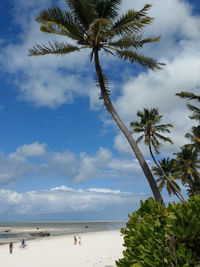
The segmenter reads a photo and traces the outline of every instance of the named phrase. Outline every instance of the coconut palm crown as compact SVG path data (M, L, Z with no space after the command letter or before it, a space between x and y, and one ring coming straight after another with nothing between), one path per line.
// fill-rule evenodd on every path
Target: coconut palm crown
M167 190L169 195L171 196L172 192L174 194L178 194L176 193L181 191L181 190L179 186L176 182L176 169L174 165L174 159L164 158L160 160L158 160L160 167L161 165L162 170L156 166L153 166L152 168L153 174L159 178L156 180L159 184L159 189L162 190L165 186ZM162 169L164 172L170 180L170 183L163 174Z
M199 171L200 167L200 162L197 149L192 148L192 149L186 145L186 146L181 147L181 152L175 153L173 154L176 155L176 160L175 165L177 169L177 175L181 180L183 185L187 184L192 194L200 194L200 186L199 188L200 180L200 175Z
M150 109L151 110L147 109L144 108L144 112L140 111L137 112L137 116L140 118L140 122L134 121L130 123L130 127L133 128L133 132L136 133L142 133L142 135L137 139L137 143L138 142L142 141L143 138L145 143L149 148L151 155L152 153L152 146L157 154L160 154L159 149L161 145L159 141L159 139L165 142L170 142L168 143L173 144L173 142L170 138L163 135L160 133L166 133L164 132L170 133L169 127L170 129L174 126L170 124L159 124L161 120L164 117L161 115L159 115L158 109L154 108Z
M50 54L63 55L84 49L90 49L90 61L94 60L95 67L97 78L97 83L100 89L100 98L102 99L107 110L110 113L129 143L148 181L156 200L161 202L162 198L154 178L142 154L127 128L117 113L111 101L107 78L103 73L100 63L99 54L102 51L110 55L114 55L123 60L133 63L137 63L147 69L155 70L160 69L162 64L153 59L138 53L138 50L142 48L145 44L152 43L159 41L160 36L152 37L145 37L142 32L143 28L151 23L153 18L147 16L147 12L152 5L147 4L139 11L130 8L124 15L119 15L121 0L65 0L68 6L68 11L63 10L58 7L54 7L43 10L36 19L41 25L40 29L45 33L61 35L67 37L66 42L56 41L48 42L45 44L36 44L29 51L29 56L37 56ZM73 44L68 43L69 38L73 40Z

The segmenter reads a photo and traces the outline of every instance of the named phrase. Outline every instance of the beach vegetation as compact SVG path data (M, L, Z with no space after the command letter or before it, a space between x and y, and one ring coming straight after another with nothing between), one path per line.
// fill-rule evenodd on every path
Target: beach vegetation
M141 201L141 205L139 209L131 214L125 229L120 230L124 236L124 244L125 250L122 252L124 257L116 262L117 267L167 267L171 266L184 267L197 267L200 263L200 194L192 197L184 203L183 202L176 204L171 202L167 207L162 203L158 203L152 198L150 198L145 201Z

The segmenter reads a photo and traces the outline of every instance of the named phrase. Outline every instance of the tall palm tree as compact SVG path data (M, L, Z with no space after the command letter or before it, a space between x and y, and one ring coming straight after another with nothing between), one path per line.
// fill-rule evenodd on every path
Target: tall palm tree
M198 157L198 152L196 149L192 149L186 145L186 146L181 147L181 152L175 153L173 154L176 155L176 162L175 164L178 171L177 170L177 175L181 180L183 185L187 184L189 187L191 193L195 195L196 194L200 194L200 188L195 186L200 184L200 174L198 170L200 169L200 161Z
M117 113L111 101L107 80L103 72L100 64L99 55L101 51L111 55L116 55L121 59L133 63L137 63L148 69L155 70L160 69L161 64L151 58L145 56L137 53L137 50L147 43L153 43L159 41L160 37L144 37L142 33L142 29L151 23L153 19L146 14L151 5L146 5L141 10L137 11L133 9L129 10L123 15L119 16L119 11L121 0L65 0L68 5L69 11L60 10L59 6L43 10L36 19L41 24L40 29L46 33L62 35L76 41L77 45L72 45L66 42L60 42L56 41L43 44L36 44L29 52L29 56L37 56L50 54L63 55L79 51L86 48L91 50L90 57L90 61L94 60L95 68L97 76L97 82L100 88L100 99L102 99L107 110L111 115L127 139L140 164L143 171L148 181L156 200L161 202L162 198L155 180L143 156L136 143L133 139L127 128Z
M144 142L148 147L152 158L157 167L158 168L159 168L165 178L170 184L174 189L177 193L176 194L180 200L185 200L179 191L179 189L177 192L177 187L175 186L173 181L168 177L162 167L156 159L153 153L152 148L155 150L156 154L160 154L159 149L161 145L160 140L173 144L172 140L170 138L163 135L160 133L166 133L164 132L170 133L169 127L170 128L174 127L170 124L159 124L163 116L159 114L158 109L153 108L149 110L144 108L144 112L140 111L137 112L137 116L140 117L140 122L134 121L130 123L130 127L133 128L133 133L142 133L142 134L137 140L138 143L144 139Z
M166 158L168 159L162 158L164 159L158 160L159 166L161 166L161 168L156 167L158 166L154 166L153 165L152 170L155 176L160 177L156 180L159 184L159 188L160 192L165 186L167 190L169 195L171 196L172 193L176 195L178 191L180 193L181 190L179 186L175 181L176 177L176 169L174 165L174 159L172 159ZM163 171L170 180L171 182L168 181L163 173ZM162 171L161 169L162 167Z

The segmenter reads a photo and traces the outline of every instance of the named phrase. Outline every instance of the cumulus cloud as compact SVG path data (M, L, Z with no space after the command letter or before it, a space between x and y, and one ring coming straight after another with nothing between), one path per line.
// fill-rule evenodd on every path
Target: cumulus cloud
M16 152L6 155L2 152L0 155L0 184L1 186L5 185L11 181L16 181L22 178L30 179L46 177L54 177L54 179L59 179L63 178L67 181L73 184L83 183L92 179L110 179L108 178L117 179L136 179L141 173L141 171L137 161L133 160L121 159L115 158L108 149L101 147L93 156L83 152L75 153L68 151L57 152L55 151L51 151L45 143L41 144L37 142L30 144L26 144L16 149ZM67 190L71 189L67 187L54 187L52 191Z
M200 53L200 16L192 16L192 6L185 1L174 0L164 1L159 1L148 1L153 5L149 14L155 18L154 23L147 28L147 32L154 34L162 34L162 38L160 42L153 46L149 45L144 49L144 53L150 56L157 58L158 61L166 63L162 70L154 72L150 71L144 72L140 72L137 76L130 73L124 77L124 83L122 86L122 93L115 103L116 107L128 128L131 121L139 120L136 115L138 110L143 110L143 108L158 108L163 117L163 123L170 123L174 125L170 136L176 145L172 146L164 144L163 147L164 154L177 151L181 145L188 143L184 136L190 129L193 122L188 117L190 114L186 107L186 102L174 95L178 92L183 91L191 91L198 94L200 79L200 65L199 61ZM122 152L132 153L125 139L120 134L115 137L114 147L118 150ZM140 9L145 3L145 1L136 1L134 3L136 9ZM124 8L131 8L131 1L124 0ZM148 153L143 146L139 145L146 156Z
M61 214L62 216L73 213L76 214L80 214L75 218L80 218L81 214L83 213L90 217L92 213L93 219L94 220L98 213L103 219L107 219L105 216L109 210L109 219L117 216L119 220L127 217L127 213L132 211L138 207L139 200L144 199L148 195L136 195L132 193L121 192L120 190L113 190L102 188L96 189L92 188L75 190L63 190L66 186L61 186L62 190L56 190L53 188L49 190L37 191L33 191L22 193L10 190L0 190L0 200L1 204L0 209L0 215L4 217L12 217L12 219L19 218L25 219L30 217L35 218L41 217L45 218L45 215L53 216L49 218L54 218L55 214Z
M162 35L161 41L155 44L145 46L143 53L167 64L161 71L153 72L137 72L137 68L133 74L132 70L136 66L124 65L123 71L118 69L119 61L114 61L112 57L106 57L103 63L106 71L115 69L115 74L118 73L119 78L123 78L121 95L115 95L118 93L118 85L111 82L111 85L117 88L114 92L116 106L119 113L129 128L129 122L136 119L136 113L138 109L157 107L159 108L160 113L164 115L164 122L174 124L174 128L171 136L175 143L176 147L163 145L165 152L172 152L186 142L184 135L190 128L192 123L188 118L189 113L185 107L185 102L174 95L177 92L185 90L193 90L195 93L199 86L199 74L200 28L200 17L193 15L192 5L188 1L174 0L163 1L155 0L148 0L152 7L149 11L149 15L155 18L154 22L146 28L146 35ZM53 1L49 0L45 0L29 3L25 0L21 0L14 3L13 16L13 20L20 25L21 31L15 43L8 44L4 39L0 44L3 49L0 58L0 63L4 71L12 74L19 90L19 99L32 103L36 106L46 106L54 108L63 104L73 102L75 97L89 96L91 104L90 106L93 110L99 102L98 97L98 92L94 87L93 77L91 77L92 66L88 65L88 54L84 52L77 53L63 57L46 56L44 57L28 57L28 49L32 47L35 41L46 42L53 39L51 35L46 35L40 32L38 24L34 21L34 17L45 7L53 5ZM121 13L132 8L139 10L146 4L145 0L123 0L122 5ZM94 173L95 167L92 171L92 164L91 160L83 155L82 158L82 172L89 177ZM119 135L115 139L114 145L116 149L122 152L131 152L123 138ZM102 116L106 127L112 127L106 117ZM77 175L75 181L87 179L81 176ZM65 7L65 3L60 0L57 3ZM55 37L61 41L64 37ZM86 167L88 163L89 170L87 174ZM19 16L19 12L22 12L23 16Z
M81 153L80 158L81 156L80 173L74 178L74 182L77 183L78 183L81 181L85 181L89 180L91 176L95 176L98 170L98 169L102 168L106 166L108 161L112 160L112 156L109 150L108 149L100 148L94 157L89 156L84 153Z
M34 142L34 143L28 145L26 144L18 148L17 148L16 152L9 155L11 157L16 157L20 156L25 157L39 157L45 154L46 152L46 144L39 144L38 142Z

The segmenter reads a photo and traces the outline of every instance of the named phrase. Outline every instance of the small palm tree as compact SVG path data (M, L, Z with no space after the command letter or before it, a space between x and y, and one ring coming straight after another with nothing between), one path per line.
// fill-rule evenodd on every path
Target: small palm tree
M200 174L198 170L199 170L200 166L200 161L198 157L198 151L194 148L192 149L186 145L186 146L181 147L181 152L175 153L173 154L176 155L176 162L175 164L178 171L177 170L177 175L181 180L183 185L187 184L190 190L191 194L200 194L199 185L198 187L194 186L200 184Z
M187 145L189 145L191 149L192 148L198 149L199 152L200 150L200 108L188 103L187 106L190 111L192 111L192 115L188 117L191 118L189 119L195 120L198 122L198 126L193 126L191 130L191 132L186 134L185 137L189 139L192 143ZM198 103L200 103L200 95L196 95L192 93L188 92L179 92L181 93L177 93L176 95L182 98L187 99L190 101L195 101Z
M160 192L165 186L167 190L169 195L171 196L172 193L176 195L177 195L177 191L179 194L181 190L179 186L175 181L176 177L176 169L174 165L174 159L172 159L166 158L168 159L162 158L164 159L158 160L159 166L161 166L161 168L156 167L158 166L154 166L153 165L152 170L155 176L159 177L156 181L158 182ZM164 174L163 175L163 171L170 180L170 183L166 178ZM161 169L162 167L162 171ZM178 195L177 197L179 197Z
M181 93L177 93L176 95L182 98L198 102L200 103L200 96L189 92L179 92ZM188 109L192 111L193 113L193 115L189 117L192 119L200 121L200 108L197 107L188 103L187 105Z
M168 182L174 189L177 193L176 195L178 196L180 200L184 199L182 195L180 194L180 190L177 191L177 187L175 186L173 181L168 177L162 167L156 159L153 153L152 149L153 147L156 153L156 154L160 154L159 149L161 145L160 140L173 144L172 140L168 137L162 135L161 133L166 133L164 132L170 133L169 126L170 128L174 127L170 124L159 124L163 116L159 114L158 109L153 108L149 110L144 108L144 112L140 111L137 112L137 116L140 117L140 122L134 121L130 123L130 127L133 128L133 133L142 133L142 134L137 140L138 143L144 139L144 142L148 147L152 158L157 167Z
M138 143L144 139L144 143L148 146L150 153L155 163L157 162L153 154L152 148L155 148L154 149L157 154L161 153L159 151L161 144L159 140L173 144L172 140L168 137L164 136L159 132L164 133L166 133L164 132L170 133L169 127L174 127L170 124L159 124L163 116L159 114L158 109L153 108L149 110L144 108L144 112L140 111L137 112L137 116L140 117L140 122L134 121L130 123L130 127L133 128L133 133L142 133L142 134L137 140Z
M106 108L113 118L127 139L140 164L141 167L148 181L156 200L161 202L162 198L155 180L143 156L136 143L133 139L127 128L118 115L112 103L110 96L110 92L107 86L108 82L102 70L100 63L100 52L105 52L106 54L115 55L121 59L133 63L137 63L147 69L155 70L160 69L161 64L151 58L138 54L137 50L143 47L143 45L159 41L160 37L151 37L145 38L142 33L142 29L151 23L153 19L146 14L151 5L146 5L141 10L137 11L133 9L129 10L123 15L119 16L119 11L121 0L65 0L68 5L69 11L60 10L59 6L43 10L36 19L41 25L40 29L45 33L62 35L75 41L77 45L72 45L66 42L60 42L56 41L43 44L36 44L29 52L29 56L37 56L50 54L59 55L64 55L74 52L78 52L83 49L91 49L90 60L94 60L95 68L97 76L97 82L100 88L100 99L103 99Z

